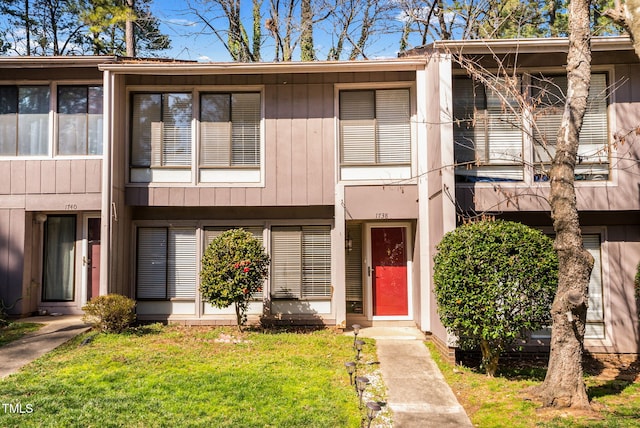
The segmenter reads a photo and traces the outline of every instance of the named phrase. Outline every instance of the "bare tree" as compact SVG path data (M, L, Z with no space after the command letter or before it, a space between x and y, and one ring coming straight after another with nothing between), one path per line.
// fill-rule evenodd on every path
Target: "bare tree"
M574 179L580 131L586 109L591 76L591 37L589 7L589 0L571 0L569 12L569 47L566 65L568 84L566 101L557 140L556 151L550 173L550 201L554 230L556 234L555 245L559 260L558 287L551 313L553 322L549 363L545 380L536 391L545 406L583 408L590 407L583 376L582 362L588 297L588 286L594 258L584 249L578 215Z
M231 57L233 61L242 62L253 62L260 61L261 57L262 36L261 34L260 15L262 0L253 0L252 17L252 40L250 40L245 26L241 18L241 0L199 0L194 4L188 3L189 9L208 30L220 41ZM226 26L220 26L218 20L226 20Z
M625 0L623 4L620 0L615 0L615 9L610 9L605 12L605 15L613 19L617 23L623 27L631 37L636 54L640 59L640 0Z

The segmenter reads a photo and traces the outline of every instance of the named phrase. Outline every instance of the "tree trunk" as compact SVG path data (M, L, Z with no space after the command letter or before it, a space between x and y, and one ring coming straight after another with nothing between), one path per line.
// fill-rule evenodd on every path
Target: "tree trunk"
M126 55L129 57L136 57L136 51L134 31L135 5L135 0L126 0L128 8L127 18L125 25L125 33Z
M583 377L582 362L588 298L588 285L594 258L583 248L575 196L574 176L580 130L587 104L591 70L591 56L589 18L589 0L571 0L569 13L569 47L567 65L568 89L561 127L558 133L556 154L550 172L550 204L556 238L555 245L559 260L558 287L551 313L553 321L549 364L545 380L536 392L546 406L582 408L590 408Z
M300 45L301 51L301 61L315 61L315 56L313 38L313 13L311 7L311 0L302 0L301 5L301 24L302 28Z
M630 35L636 55L640 58L640 0L626 0L625 3L620 4L619 0L617 0L615 9L605 11L605 15L613 19L618 24L625 28L625 29Z

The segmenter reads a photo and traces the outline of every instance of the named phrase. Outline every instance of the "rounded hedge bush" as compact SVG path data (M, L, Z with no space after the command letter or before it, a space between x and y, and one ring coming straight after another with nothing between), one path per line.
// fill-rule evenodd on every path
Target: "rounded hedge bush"
M434 282L439 315L444 326L459 338L459 346L464 349L481 347L484 369L491 377L496 372L500 353L516 339L531 331L537 330L550 321L550 309L556 291L558 263L552 240L537 230L516 222L483 220L479 222L463 225L445 235L438 246L434 262Z
M96 297L92 299L82 308L85 313L83 317L84 321L104 332L115 333L119 333L124 331L129 328L136 318L135 310L136 302L128 297L117 294L109 294Z

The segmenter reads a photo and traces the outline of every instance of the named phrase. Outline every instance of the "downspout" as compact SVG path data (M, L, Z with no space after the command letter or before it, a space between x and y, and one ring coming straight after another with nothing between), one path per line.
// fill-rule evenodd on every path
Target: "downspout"
M108 294L111 290L109 290L111 266L111 232L112 208L111 204L112 198L112 148L111 144L112 140L113 102L113 77L110 71L103 71L103 90L104 96L103 113L106 117L103 123L103 153L102 176L101 209L101 232L100 277L100 295Z

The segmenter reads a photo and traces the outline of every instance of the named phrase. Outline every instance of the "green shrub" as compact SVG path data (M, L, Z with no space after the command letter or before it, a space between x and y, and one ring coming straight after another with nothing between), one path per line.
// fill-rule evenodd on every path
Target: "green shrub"
M219 308L225 308L234 303L238 327L241 328L245 324L247 319L246 312L253 293L260 292L268 272L269 258L265 252L262 243L249 232L242 229L234 229L224 232L213 240L204 253L202 263L200 291L204 300Z
M83 307L85 313L83 320L104 332L119 333L127 329L136 320L135 309L135 301L127 297L117 294L110 294L99 296L92 299Z
M552 240L539 231L515 222L485 221L464 225L446 234L438 246L434 262L434 282L439 315L444 326L459 337L459 346L464 349L480 347L485 370L491 377L496 373L500 353L516 339L531 331L537 330L550 321L550 308L553 301L557 285L557 259Z

